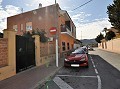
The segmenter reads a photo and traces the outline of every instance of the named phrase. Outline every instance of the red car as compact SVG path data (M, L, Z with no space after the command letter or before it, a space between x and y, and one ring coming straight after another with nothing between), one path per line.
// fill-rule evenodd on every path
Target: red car
M83 49L78 49L76 50L70 54L70 55L66 57L64 61L64 65L65 67L69 66L74 67L78 67L83 66L88 67L88 57L86 53L85 53Z

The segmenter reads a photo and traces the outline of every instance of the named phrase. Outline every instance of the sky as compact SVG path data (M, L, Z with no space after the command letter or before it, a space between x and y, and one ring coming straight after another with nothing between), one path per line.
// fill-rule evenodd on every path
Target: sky
M66 10L69 14L71 18L75 24L76 28L76 38L80 40L81 39L89 39L96 38L97 35L106 27L106 28L110 28L111 27L111 23L107 20L110 20L108 19L107 8L108 5L113 3L113 0L92 0L87 4L75 10L75 8L79 7L81 5L91 0L56 0L56 1L59 5L62 10ZM0 32L2 32L2 30L7 28L7 17L9 17L18 14L22 12L21 10L23 9L23 12L25 12L36 9L38 8L38 4L41 3L43 7L46 6L51 5L55 3L55 0L0 0Z

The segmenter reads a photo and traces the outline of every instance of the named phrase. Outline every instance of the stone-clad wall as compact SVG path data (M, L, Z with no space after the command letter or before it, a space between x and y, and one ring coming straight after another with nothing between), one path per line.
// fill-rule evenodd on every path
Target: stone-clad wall
M5 66L8 65L7 60L8 62L8 39L4 38L0 38L0 68Z

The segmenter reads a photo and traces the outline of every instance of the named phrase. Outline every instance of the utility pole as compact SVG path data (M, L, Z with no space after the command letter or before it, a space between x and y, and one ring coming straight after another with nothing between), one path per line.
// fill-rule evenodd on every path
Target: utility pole
M81 41L82 39L82 30L81 32Z
M55 0L55 4L56 4L56 0Z
M56 32L56 65L58 68L58 34ZM58 31L57 24L57 7L56 0L55 1L55 26Z

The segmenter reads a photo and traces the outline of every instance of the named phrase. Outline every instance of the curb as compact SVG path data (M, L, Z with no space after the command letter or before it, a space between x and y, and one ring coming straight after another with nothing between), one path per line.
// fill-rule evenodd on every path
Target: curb
M32 88L30 89L39 89L41 84L47 83L45 82L49 80L48 79L54 76L55 73L56 75L56 72L60 70L63 66L62 66L58 68L53 72L51 73L45 78L40 81Z
M100 50L112 53L119 54L120 54L119 52L117 52L109 50L98 48Z

